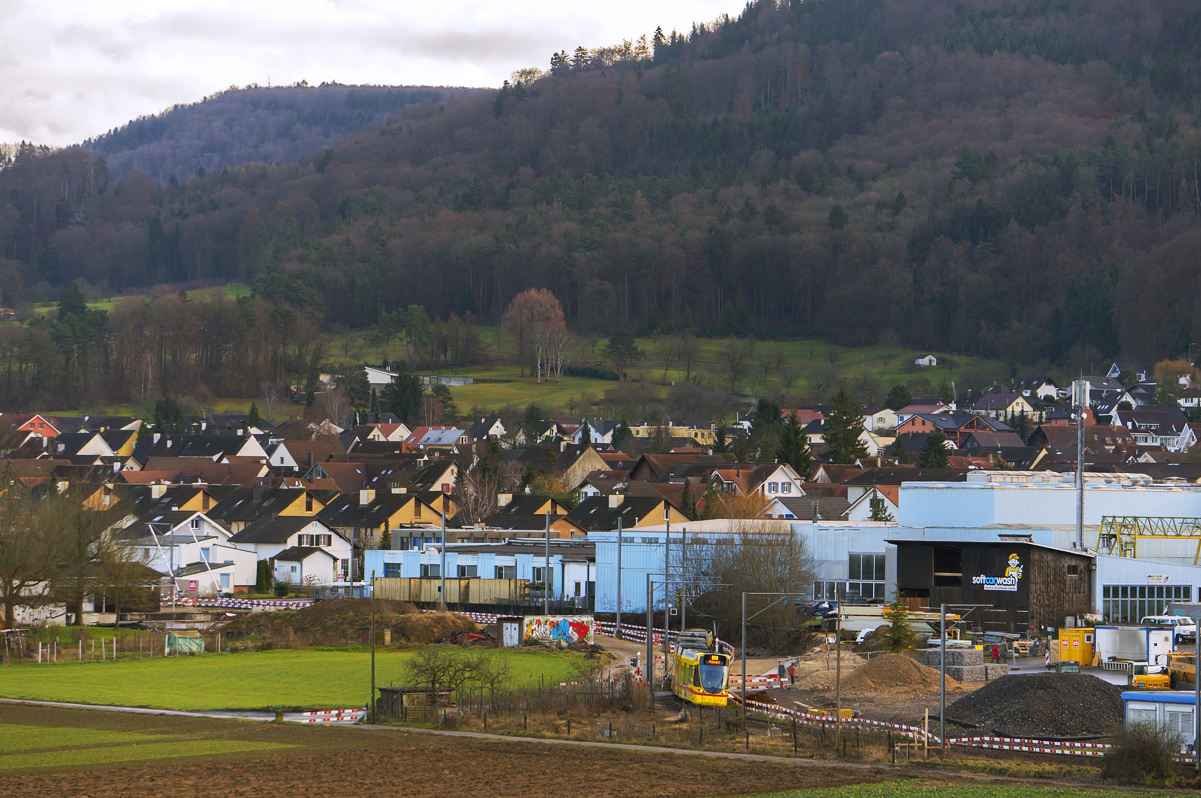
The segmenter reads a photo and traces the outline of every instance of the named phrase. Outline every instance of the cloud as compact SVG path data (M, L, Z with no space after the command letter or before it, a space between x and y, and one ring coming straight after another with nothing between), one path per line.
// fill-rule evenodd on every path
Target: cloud
M69 145L177 104L194 102L232 85L336 81L347 84L499 86L514 70L529 66L547 67L552 52L615 44L662 28L687 30L693 23L740 12L746 0L611 0L596 4L566 3L561 0L442 0L433 4L408 0L175 0L113 0L107 4L85 0L6 0L0 36L0 143L27 140L42 144Z

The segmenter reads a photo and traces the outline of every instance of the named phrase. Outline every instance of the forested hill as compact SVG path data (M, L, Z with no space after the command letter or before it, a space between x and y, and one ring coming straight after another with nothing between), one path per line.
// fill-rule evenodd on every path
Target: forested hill
M312 157L346 135L383 121L389 114L414 103L438 103L478 90L440 87L351 86L326 83L314 88L304 84L285 87L233 87L194 104L178 105L160 114L139 118L118 129L84 142L84 147L105 158L109 177L118 180L134 169L141 169L162 181L195 173L200 169L211 172L252 162L292 162Z
M1133 3L1110 0L758 0L739 17L638 43L555 54L544 77L529 74L500 90L414 106L403 118L361 131L296 164L213 169L166 186L137 170L118 183L94 180L85 153L24 151L0 177L0 286L7 304L76 278L116 291L165 282L246 280L262 296L312 310L327 322L359 327L374 324L382 310L421 302L435 318L468 313L495 320L515 293L535 285L552 289L578 332L694 326L702 333L817 334L843 344L885 341L983 354L1023 363L1080 363L1120 352L1152 360L1184 352L1201 332L1201 270L1197 270L1201 145L1197 124L1201 6L1190 0Z

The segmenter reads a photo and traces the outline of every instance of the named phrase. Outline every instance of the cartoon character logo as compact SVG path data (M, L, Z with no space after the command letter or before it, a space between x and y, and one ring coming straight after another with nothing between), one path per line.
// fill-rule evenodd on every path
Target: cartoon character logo
M1005 572L1005 577L1017 580L1021 578L1024 567L1020 563L1020 559L1016 553L1010 553L1008 560L1008 567Z

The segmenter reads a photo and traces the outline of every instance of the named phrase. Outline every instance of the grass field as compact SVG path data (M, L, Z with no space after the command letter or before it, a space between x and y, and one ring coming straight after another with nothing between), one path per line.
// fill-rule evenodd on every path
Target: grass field
M36 768L61 768L196 756L214 756L250 752L264 752L288 747L282 744L252 740L196 739L190 735L177 737L155 734L58 727L50 728L12 724L0 724L0 772Z
M811 789L765 794L747 795L742 798L1137 798L1156 798L1181 795L1179 793L1140 791L1136 792L1108 789L1092 789L1085 787L1043 787L990 784L986 786L952 785L904 781L853 785L820 789Z
M236 654L209 654L196 657L130 659L96 663L24 664L0 668L0 697L105 705L133 706L184 710L341 708L365 705L370 689L370 656L366 650L282 650ZM578 654L545 652L525 649L496 652L508 660L515 686L536 686L542 676L549 685L565 681L580 658ZM376 684L385 685L404 682L405 664L414 652L376 651Z

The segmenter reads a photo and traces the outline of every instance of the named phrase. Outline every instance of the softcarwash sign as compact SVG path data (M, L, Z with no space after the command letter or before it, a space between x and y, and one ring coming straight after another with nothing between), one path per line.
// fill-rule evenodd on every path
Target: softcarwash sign
M991 576L983 574L972 577L972 584L981 587L986 591L1016 592L1024 569L1017 554L1011 553L1007 562L1008 566L1003 576Z

